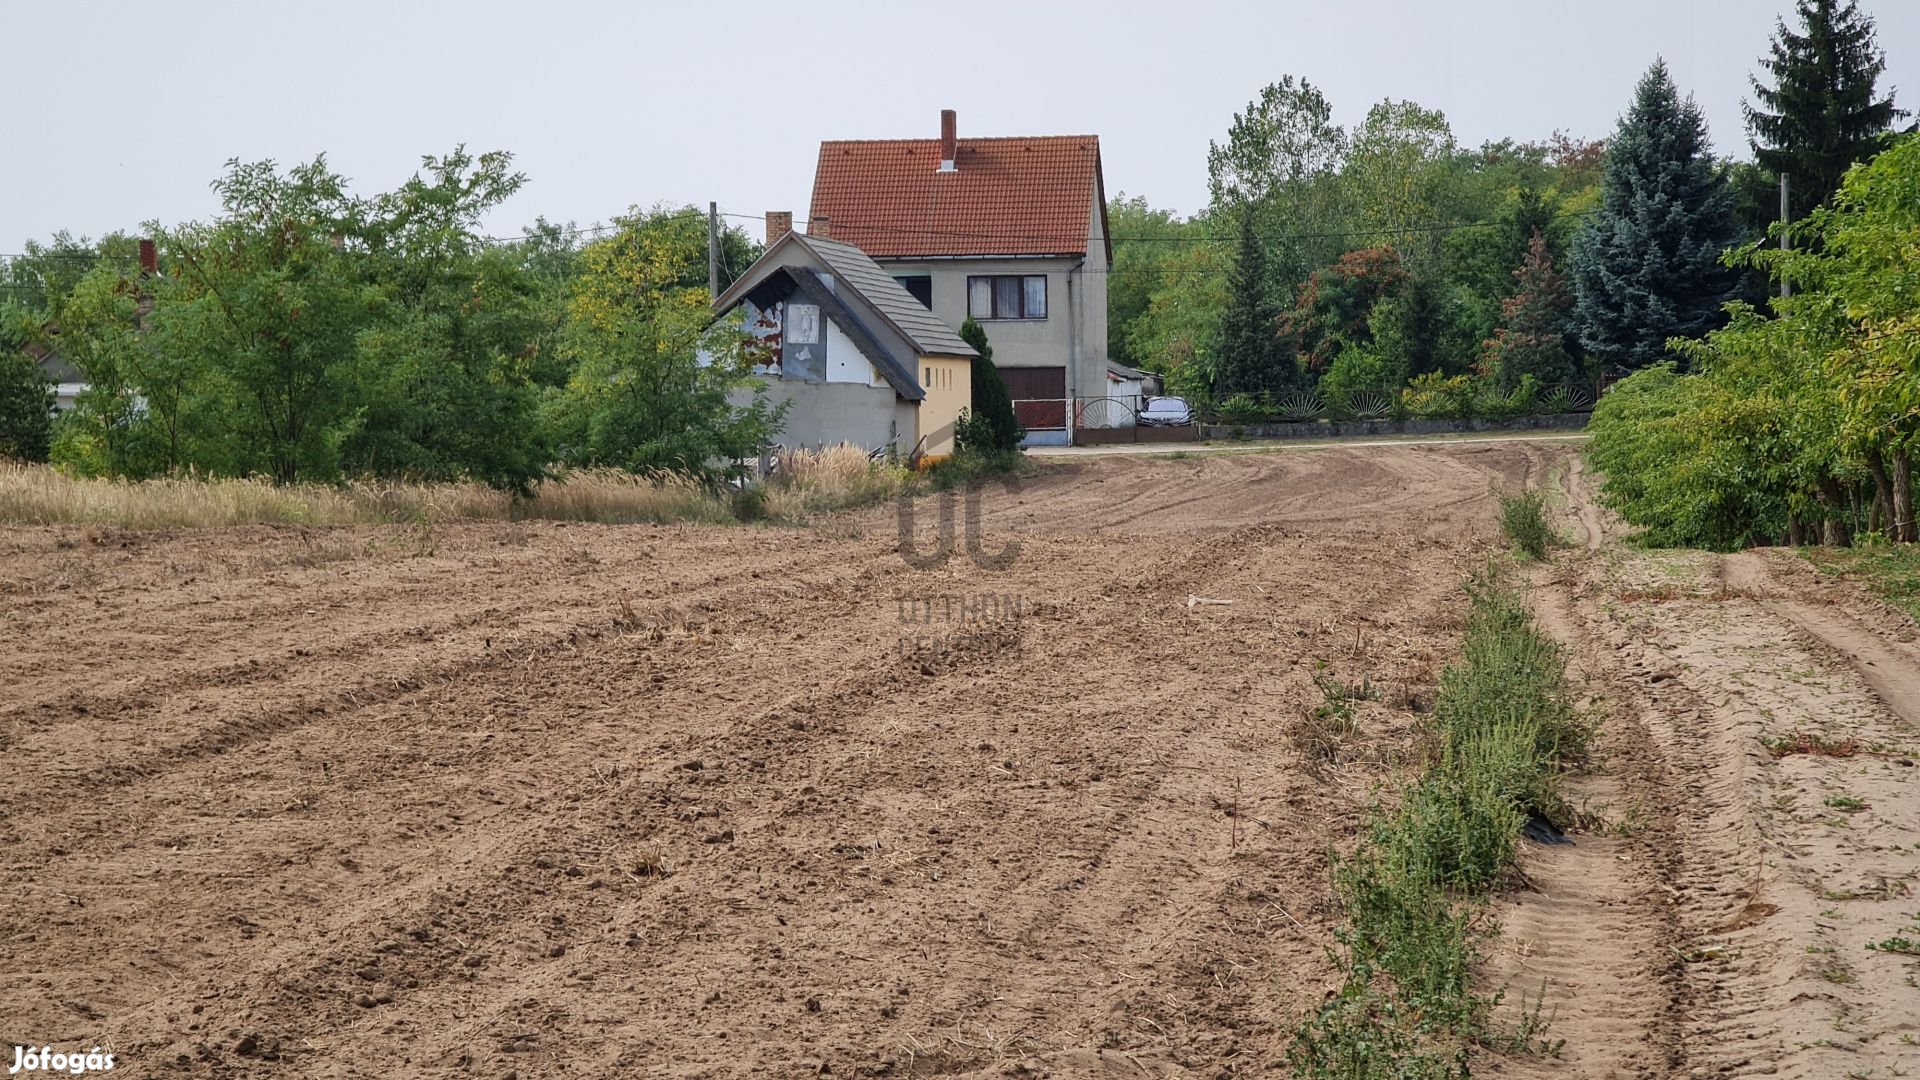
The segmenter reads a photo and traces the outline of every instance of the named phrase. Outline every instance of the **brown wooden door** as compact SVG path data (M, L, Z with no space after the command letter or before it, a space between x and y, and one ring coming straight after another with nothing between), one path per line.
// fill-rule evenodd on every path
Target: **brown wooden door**
M1066 376L1064 367L1009 367L998 368L1008 386L1017 418L1028 430L1062 429L1066 427Z

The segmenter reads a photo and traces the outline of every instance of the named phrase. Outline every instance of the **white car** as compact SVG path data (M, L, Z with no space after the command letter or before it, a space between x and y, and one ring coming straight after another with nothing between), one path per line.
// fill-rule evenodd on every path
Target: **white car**
M1144 409L1138 414L1138 423L1143 426L1184 426L1193 423L1193 412L1184 399L1179 397L1161 396L1149 398Z

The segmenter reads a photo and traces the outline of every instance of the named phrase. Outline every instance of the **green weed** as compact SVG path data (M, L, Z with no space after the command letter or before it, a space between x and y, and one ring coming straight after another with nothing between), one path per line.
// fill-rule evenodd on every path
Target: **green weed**
M1341 991L1297 1027L1288 1059L1296 1075L1321 1080L1382 1076L1427 1078L1465 1076L1467 1048L1480 1043L1520 1052L1555 1052L1559 1046L1541 1037L1546 1022L1536 1002L1515 1033L1494 1033L1488 1021L1497 998L1475 993L1470 982L1485 932L1474 929L1486 895L1513 867L1518 833L1530 813L1571 820L1556 779L1561 768L1586 760L1593 727L1570 702L1563 652L1533 625L1522 598L1490 570L1469 584L1470 605L1461 660L1443 673L1429 727L1437 747L1426 771L1405 790L1395 809L1375 808L1358 849L1335 865L1335 886L1348 920L1337 933L1346 980ZM1317 678L1326 701L1319 709L1327 723L1350 711L1356 688Z
M1537 561L1545 560L1554 537L1545 515L1545 497L1536 489L1524 489L1518 492L1496 491L1500 505L1502 530L1518 551L1530 559Z

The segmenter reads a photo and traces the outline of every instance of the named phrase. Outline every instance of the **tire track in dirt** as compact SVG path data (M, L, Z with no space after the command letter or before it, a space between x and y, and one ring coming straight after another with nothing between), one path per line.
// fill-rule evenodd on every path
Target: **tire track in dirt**
M1678 988L1669 953L1676 934L1669 900L1658 883L1672 867L1673 812L1654 794L1670 779L1669 763L1653 749L1646 726L1651 710L1636 687L1611 669L1612 649L1589 636L1580 583L1586 562L1534 573L1530 598L1539 627L1566 649L1569 673L1587 709L1603 718L1594 747L1601 767L1564 776L1562 792L1573 808L1612 817L1631 804L1640 818L1629 836L1620 828L1574 828L1571 846L1544 846L1522 839L1519 862L1524 887L1499 898L1493 909L1502 931L1486 973L1508 992L1502 1022L1518 1028L1534 1009L1550 1021L1544 1039L1565 1044L1554 1058L1517 1056L1497 1060L1492 1075L1596 1077L1672 1075L1685 1066L1674 1011Z
M1919 870L1920 809L1897 764L1810 756L1775 758L1764 749L1803 733L1884 745L1914 730L1875 695L1889 686L1896 701L1911 683L1913 662L1904 649L1830 603L1812 603L1784 592L1767 557L1593 549L1601 522L1577 471L1569 470L1574 513L1588 532L1588 554L1542 582L1536 596L1543 626L1575 646L1582 665L1597 676L1607 698L1607 775L1574 780L1575 790L1605 799L1627 839L1576 837L1582 848L1545 852L1531 847L1523 867L1553 902L1598 903L1592 928L1552 921L1547 939L1574 956L1559 977L1585 969L1616 987L1648 986L1647 999L1598 1019L1578 1002L1583 985L1547 1002L1573 1005L1549 1034L1568 1038L1567 1061L1575 1075L1600 1076L1621 1068L1706 1075L1877 1075L1914 1064L1912 1012L1899 1010L1901 967L1861 948L1898 931ZM1517 897L1501 907L1508 929L1500 971L1512 971L1543 906ZM1624 1016L1645 1016L1650 1045L1667 1053L1664 1069L1606 1051L1634 1033L1616 1024ZM1638 890L1647 919L1617 923L1621 883ZM1556 1072L1552 1062L1502 1061L1504 1075ZM1582 864L1561 895L1536 874ZM1611 847L1632 861L1611 867L1595 857ZM1595 779L1618 783L1615 793L1593 788ZM1622 944L1643 963L1621 964Z
M1911 727L1920 727L1920 653L1858 623L1833 605L1814 605L1784 595L1769 568L1771 560L1756 551L1727 556L1722 562L1722 580L1727 588L1744 590L1843 658L1887 705Z

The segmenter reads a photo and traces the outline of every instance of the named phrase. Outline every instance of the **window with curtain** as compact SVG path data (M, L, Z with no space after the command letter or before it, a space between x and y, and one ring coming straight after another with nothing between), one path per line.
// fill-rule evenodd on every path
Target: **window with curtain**
M1045 319L1047 315L1047 279L1045 275L992 275L968 277L969 315L976 319Z

